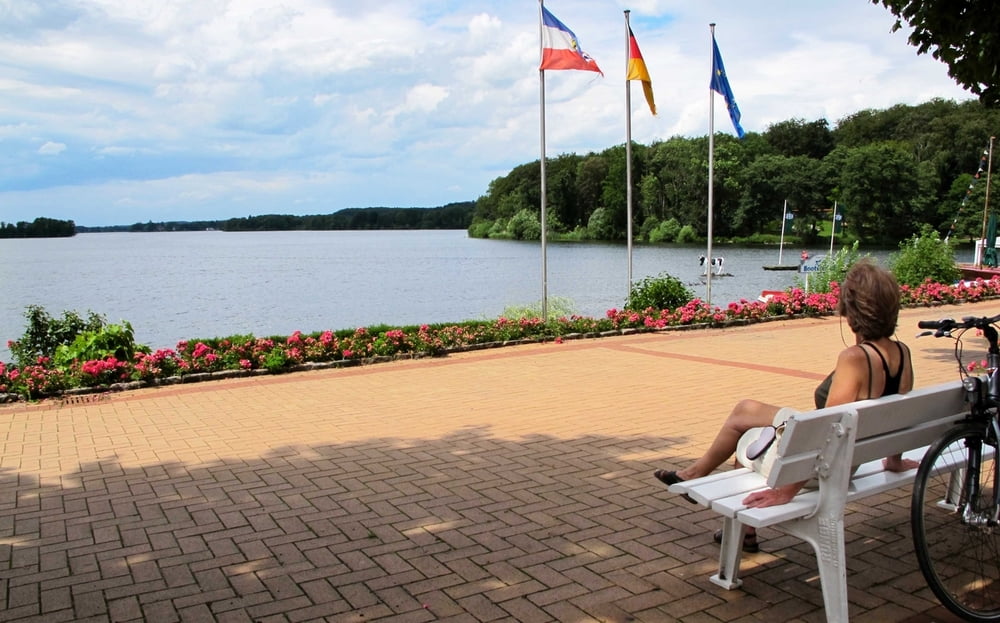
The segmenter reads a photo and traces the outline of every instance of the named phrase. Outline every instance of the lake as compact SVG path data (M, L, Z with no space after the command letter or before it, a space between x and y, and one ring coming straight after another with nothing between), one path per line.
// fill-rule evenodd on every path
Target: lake
M198 232L148 233L93 233L53 239L0 239L0 361L11 359L5 343L24 334L24 309L31 304L41 305L54 317L66 310L98 312L112 322L127 320L133 325L137 341L153 348L174 348L179 340L246 334L266 336L377 325L411 325L498 317L506 307L538 304L542 297L541 243L471 239L462 231ZM599 317L612 308L622 308L628 292L628 256L625 244L551 243L547 244L547 296L569 299L576 314ZM725 257L724 272L732 275L712 278L712 303L717 306L793 285L800 276L796 271L764 271L762 266L778 264L778 249L714 246L713 255ZM707 296L699 261L705 246L633 246L633 282L665 272L682 280L699 297ZM784 249L782 263L797 265L801 249ZM809 249L811 253L827 253L828 248ZM872 252L883 260L888 252Z

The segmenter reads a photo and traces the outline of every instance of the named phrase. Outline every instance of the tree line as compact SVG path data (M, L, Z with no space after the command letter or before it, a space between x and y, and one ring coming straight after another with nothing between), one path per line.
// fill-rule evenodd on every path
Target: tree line
M0 238L24 238L47 237L71 237L75 235L77 229L73 220L60 220L43 217L38 217L31 222L21 221L14 223L0 222Z
M430 208L392 208L386 207L350 208L329 214L300 216L284 214L272 214L220 220L149 222L126 225L91 227L76 227L77 231L84 233L122 231L137 232L190 231L219 230L224 231L295 231L407 229L466 229L470 225L475 204L471 201L451 203L443 206Z
M827 234L834 204L842 218L842 242L892 246L929 225L942 234L962 239L980 238L986 187L978 173L990 140L1000 129L1000 111L971 100L963 102L937 99L915 106L900 104L884 110L866 109L847 116L831 127L827 120L792 119L773 124L763 132L749 132L743 140L722 133L715 138L713 236L725 242L767 242L781 234L784 202L794 217L786 231L807 244L816 241L825 225ZM708 136L692 138L676 137L646 145L633 143L633 218L635 239L646 242L703 240L707 233L707 204ZM556 239L624 240L627 230L625 144L583 155L565 154L547 159L547 231ZM538 240L540 233L540 162L521 164L490 183L487 193L476 200L470 236Z

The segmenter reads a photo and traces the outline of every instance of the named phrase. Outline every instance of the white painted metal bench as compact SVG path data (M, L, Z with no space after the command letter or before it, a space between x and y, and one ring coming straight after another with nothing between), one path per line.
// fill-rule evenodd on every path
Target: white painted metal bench
M887 472L882 465L882 457L900 453L919 462L927 446L968 413L960 380L916 390L906 394L861 401L798 414L789 420L778 444L777 457L768 478L744 468L726 471L672 485L669 491L688 495L722 515L724 521L718 573L710 581L729 590L742 585L738 575L745 525L756 528L773 527L802 539L812 546L816 555L827 618L829 622L848 622L844 513L846 504L912 483L916 470L900 473ZM749 509L741 503L748 493L767 487L775 487L813 479L819 488L807 487L786 505Z

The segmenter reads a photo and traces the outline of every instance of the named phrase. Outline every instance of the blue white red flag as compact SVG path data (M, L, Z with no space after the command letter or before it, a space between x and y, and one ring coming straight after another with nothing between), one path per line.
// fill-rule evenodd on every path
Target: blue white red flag
M539 70L577 70L594 71L603 74L593 58L586 54L581 48L575 34L542 5L541 10L542 17L541 38L542 56Z

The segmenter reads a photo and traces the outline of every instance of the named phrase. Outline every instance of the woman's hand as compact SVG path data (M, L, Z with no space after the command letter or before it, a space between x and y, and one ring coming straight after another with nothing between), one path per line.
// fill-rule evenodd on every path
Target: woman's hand
M751 493L741 501L747 508L761 508L788 503L797 493L802 485L800 484L795 484L773 489L767 489Z
M905 472L919 467L920 463L917 461L909 459L903 459L899 454L883 459L883 465L886 470L892 472Z

